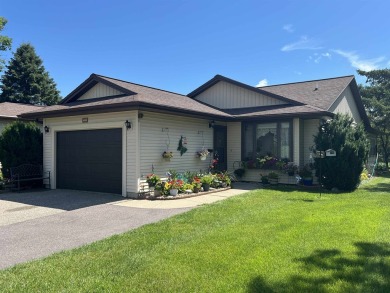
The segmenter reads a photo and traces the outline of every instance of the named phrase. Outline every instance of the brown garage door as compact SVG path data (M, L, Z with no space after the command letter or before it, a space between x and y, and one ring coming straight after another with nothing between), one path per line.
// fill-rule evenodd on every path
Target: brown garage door
M106 129L101 130L66 131L57 133L57 188L104 192L122 194L122 129Z

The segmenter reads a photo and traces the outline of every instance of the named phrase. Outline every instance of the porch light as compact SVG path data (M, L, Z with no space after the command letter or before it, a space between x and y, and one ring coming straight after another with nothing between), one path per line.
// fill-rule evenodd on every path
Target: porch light
M214 120L213 120L209 122L209 128L213 128L215 125L216 124Z
M125 122L126 129L131 129L132 125L131 126L131 121L130 123L127 119Z
M50 129L47 125L44 127L44 129L45 133L49 133Z

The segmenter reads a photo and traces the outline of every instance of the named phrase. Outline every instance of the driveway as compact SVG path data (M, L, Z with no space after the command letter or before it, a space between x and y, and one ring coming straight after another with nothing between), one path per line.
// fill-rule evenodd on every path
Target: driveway
M22 193L12 193L0 194L0 270L16 264L47 256L55 252L77 247L154 222L158 221L189 210L190 208L155 209L120 206L115 203L123 203L123 198L117 195L89 192L65 190L50 190L45 191Z
M244 184L235 189L204 195L192 198L175 200L155 201L123 199L121 196L101 193L67 190L46 190L30 192L0 194L0 270L16 264L47 256L53 253L78 247L117 234L182 213L200 205L222 200L235 195L240 194L258 187L254 185Z

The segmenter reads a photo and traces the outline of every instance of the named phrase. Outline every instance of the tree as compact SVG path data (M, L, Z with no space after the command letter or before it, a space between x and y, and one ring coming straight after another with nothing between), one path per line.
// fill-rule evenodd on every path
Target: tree
M0 35L0 51L6 51L11 49L12 39L6 36ZM0 16L0 32L2 31L7 23L7 20L3 17ZM5 63L3 59L0 58L0 72L2 71L4 63Z
M34 47L30 44L22 44L17 50L7 66L6 72L1 78L1 83L0 87L2 90L0 97L1 102L7 101L19 103L23 103L37 105L50 105L57 104L60 100L59 92L56 88L56 84L44 67L40 58L36 53Z
M362 96L362 100L368 114L372 126L378 133L379 151L382 155L387 168L389 168L390 150L390 69L382 69L380 70L373 70L369 72L358 70L359 74L366 77L368 85L364 86L360 85L360 91Z
M5 177L9 177L9 171L10 167L14 167L26 163L42 165L43 159L43 140L41 131L37 124L33 122L16 121L6 126L3 131L0 137L0 160L2 163L2 170Z
M360 175L363 170L363 163L367 160L369 149L369 142L362 124L354 125L353 119L349 116L341 114L336 114L335 118L327 121L319 127L318 135L314 139L316 151L323 151L331 149L336 150L336 157L325 157L324 159L316 158L315 163L317 172L322 168L322 182L326 188L330 189L334 187L344 191L352 191L356 189L360 182Z

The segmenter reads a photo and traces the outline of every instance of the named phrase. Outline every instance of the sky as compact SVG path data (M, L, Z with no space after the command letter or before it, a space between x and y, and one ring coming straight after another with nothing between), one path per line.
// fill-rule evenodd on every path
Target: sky
M94 0L63 1L53 0L0 0L0 15L9 21L1 34L13 38L12 52L0 53L3 58L10 59L14 51L23 43L31 43L43 61L44 66L56 83L63 98L93 73L99 74L183 94L187 94L218 74L254 86L262 86L349 75L355 75L358 83L364 83L366 79L357 74L356 69L368 70L390 68L390 0L343 0L245 1L222 1L150 0L138 1L112 0L108 1Z

